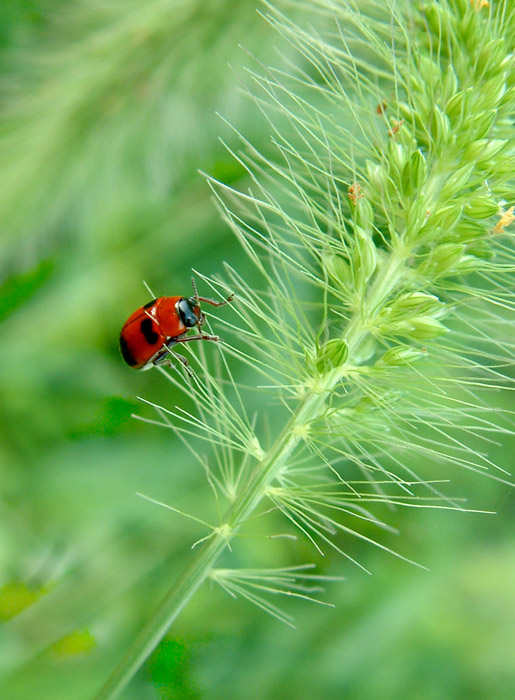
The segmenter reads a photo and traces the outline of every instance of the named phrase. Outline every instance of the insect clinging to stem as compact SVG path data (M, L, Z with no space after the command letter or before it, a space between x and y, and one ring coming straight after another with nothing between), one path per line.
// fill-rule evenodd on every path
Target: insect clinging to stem
M201 302L216 307L224 306L232 300L234 294L221 302L198 295L194 278L192 277L193 297L167 296L156 298L134 311L125 322L120 333L120 348L123 359L131 368L143 370L156 366L171 364L170 357L173 356L187 366L188 362L183 356L170 349L177 344L200 340L219 341L219 337L203 333L202 328L205 318L200 306ZM187 336L188 331L196 326L198 334Z

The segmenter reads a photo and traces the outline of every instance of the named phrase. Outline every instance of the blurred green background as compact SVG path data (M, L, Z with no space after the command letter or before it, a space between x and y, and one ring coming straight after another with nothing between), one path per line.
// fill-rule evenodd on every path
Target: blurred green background
M220 273L224 259L245 273L247 262L215 208L200 170L244 188L243 174L218 139L237 149L236 137L215 114L219 111L258 147L270 139L254 105L243 96L238 76L249 59L238 43L265 63L274 63L278 38L250 3L233 0L75 0L4 0L0 12L1 115L0 120L0 322L0 464L0 618L1 622L0 699L87 699L96 690L191 555L190 544L204 533L189 522L136 497L137 490L201 515L211 499L203 475L171 433L132 420L132 412L145 413L136 396L167 405L183 401L157 372L136 373L125 366L118 355L118 332L126 316L148 298L143 279L158 295L188 292L192 267L208 275ZM512 492L503 484L457 472L453 492L467 495L471 507L498 511L495 516L406 509L389 517L403 533L381 541L431 568L428 574L357 541L349 543L350 553L373 572L373 577L329 554L321 563L305 542L250 540L242 543L267 566L299 563L299 555L348 580L329 586L328 599L337 605L335 610L287 600L299 628L293 631L251 606L206 585L123 695L126 700L306 698L512 699L515 686L515 547ZM491 458L510 470L513 451L506 443L492 448ZM509 407L508 391L495 404Z

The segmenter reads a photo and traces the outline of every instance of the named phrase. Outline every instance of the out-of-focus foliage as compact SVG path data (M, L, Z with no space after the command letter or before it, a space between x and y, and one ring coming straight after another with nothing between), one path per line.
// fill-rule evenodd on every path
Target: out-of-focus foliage
M251 4L232 0L79 0L64 4L49 0L8 0L1 8L0 225L0 464L0 615L5 652L0 659L1 700L89 698L190 556L191 524L134 496L139 490L199 513L199 485L205 479L170 433L137 423L130 418L140 395L172 405L178 398L155 372L135 373L122 364L117 348L117 332L128 313L148 298L142 279L158 294L188 292L192 267L213 275L226 259L244 275L246 264L214 208L199 168L229 183L243 176L217 139L220 134L230 145L233 137L214 114L219 110L258 144L269 136L239 91L238 72L247 59L240 43L266 63L274 52L275 35ZM511 497L502 484L459 476L455 492L469 495L469 506L499 511L497 516L403 510L395 515L407 554L433 569L427 574L354 541L352 554L375 575L346 566L347 581L328 589L337 611L291 604L299 630L290 630L248 605L204 588L122 697L127 698L350 698L510 698L515 681L512 662L515 564L509 530ZM290 542L266 542L268 567L294 558ZM494 448L496 462L510 470L512 449L505 443ZM340 561L325 560L326 574L342 574ZM258 557L265 541L252 538L247 544ZM396 549L395 535L386 544Z

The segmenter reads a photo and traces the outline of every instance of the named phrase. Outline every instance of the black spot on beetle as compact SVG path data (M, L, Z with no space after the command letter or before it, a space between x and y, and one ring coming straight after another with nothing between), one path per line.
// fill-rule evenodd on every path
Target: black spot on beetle
M130 366L134 366L138 364L137 362L131 353L125 338L122 335L120 338L120 350L123 358L126 363Z
M159 339L159 334L153 330L153 323L151 319L147 317L141 321L140 325L140 329L146 340L151 346L157 343Z
M155 303L156 303L157 299L154 299L144 304L142 308L145 309L151 308Z

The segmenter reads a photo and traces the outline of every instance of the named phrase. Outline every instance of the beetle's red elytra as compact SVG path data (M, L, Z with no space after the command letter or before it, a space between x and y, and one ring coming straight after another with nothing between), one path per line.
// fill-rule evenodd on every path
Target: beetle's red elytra
M156 298L134 311L125 322L120 333L120 350L124 360L131 368L145 370L158 365L170 364L170 357L173 356L184 364L188 364L185 358L170 349L180 343L201 340L219 341L219 337L204 334L201 328L205 319L200 307L201 302L217 307L224 306L232 300L233 295L221 302L198 296L195 283L192 278L194 295L190 298L178 296ZM196 326L199 332L195 335L187 336L188 331Z

